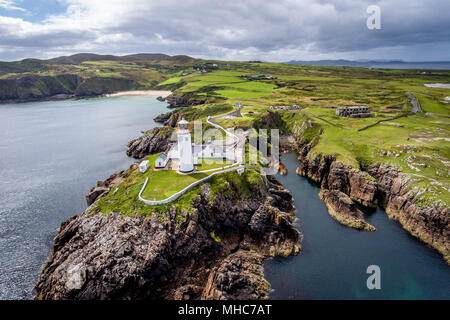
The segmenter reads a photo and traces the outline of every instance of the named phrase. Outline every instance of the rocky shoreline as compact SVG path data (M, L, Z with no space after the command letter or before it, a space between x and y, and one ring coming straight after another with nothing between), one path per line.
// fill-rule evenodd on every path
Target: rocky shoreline
M149 217L138 216L124 217L119 211L106 215L93 211L91 206L84 212L63 223L54 241L51 256L45 264L36 287L36 299L197 299L267 299L269 285L264 278L261 262L270 256L297 254L300 250L301 235L292 224L295 217L292 197L273 176L264 177L263 187L255 188L249 197L232 191L236 186L229 185L211 202L209 184L202 185L200 194L193 201L193 213L181 212L181 223L177 217L177 209L173 207L163 214L154 214ZM118 173L108 181L117 181ZM105 182L105 188L112 187Z
M231 180L221 186L221 190L212 197L210 183L201 184L199 195L192 201L192 212L181 211L172 205L163 212L156 212L148 216L124 216L119 211L106 214L95 211L95 202L107 194L126 177L126 171L119 171L104 181L99 181L86 197L89 207L81 214L63 222L54 240L51 254L35 287L36 299L124 299L128 300L159 299L267 299L270 285L264 277L262 262L269 257L297 254L300 250L301 234L293 225L295 217L292 195L272 176L261 176L261 184L250 184L250 193L240 192L240 186ZM148 131L141 137L130 142L128 154L137 158L149 153L159 152L160 148L166 147L171 127L159 127ZM136 169L138 161L129 168Z
M343 224L359 229L374 231L375 228L364 221L362 214L356 206L356 203L366 207L375 207L379 205L384 208L389 217L398 221L404 229L441 253L446 262L450 264L450 209L437 204L424 206L418 205L415 196L407 186L409 175L402 173L393 166L385 165L372 165L363 170L355 169L341 163L331 156L310 156L311 145L302 143L297 141L289 146L297 151L301 162L296 174L307 177L319 184L321 189L320 196L327 206L331 216Z

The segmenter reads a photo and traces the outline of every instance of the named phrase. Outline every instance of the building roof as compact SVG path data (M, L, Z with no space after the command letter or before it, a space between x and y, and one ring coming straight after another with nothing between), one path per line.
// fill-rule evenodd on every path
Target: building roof
M157 160L160 159L165 161L167 159L167 155L165 153L161 153L158 157Z

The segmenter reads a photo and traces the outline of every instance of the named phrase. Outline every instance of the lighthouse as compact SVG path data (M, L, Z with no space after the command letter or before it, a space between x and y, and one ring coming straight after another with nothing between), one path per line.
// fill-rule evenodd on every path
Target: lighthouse
M179 172L190 172L194 170L192 151L192 147L191 136L188 126L189 123L183 117L182 120L178 122L177 137L178 145L179 161Z

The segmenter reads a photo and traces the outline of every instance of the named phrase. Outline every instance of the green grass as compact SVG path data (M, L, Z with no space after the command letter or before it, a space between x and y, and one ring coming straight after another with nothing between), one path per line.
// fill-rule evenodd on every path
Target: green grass
M231 89L222 89L220 90L216 90L216 94L217 93L221 96L230 99L239 99L237 98L246 99L259 98L270 94L270 92L254 91L237 90Z
M232 162L221 159L201 159L200 163L196 166L196 169L200 171L204 170L219 169L221 168L232 164Z
M159 82L159 86L170 84L172 84L177 83L183 79L183 77L172 77L174 78L167 79L167 80L160 83Z
M150 174L148 183L145 189L142 194L142 198L149 200L160 200L165 199L177 192L183 189L194 182L206 177L210 174L206 173L195 173L184 175L179 174L173 170L162 170L158 171L154 171Z
M416 95L420 102L422 108L424 112L428 112L442 114L450 115L450 104L441 102L445 99L442 99L434 98L420 94L416 94Z

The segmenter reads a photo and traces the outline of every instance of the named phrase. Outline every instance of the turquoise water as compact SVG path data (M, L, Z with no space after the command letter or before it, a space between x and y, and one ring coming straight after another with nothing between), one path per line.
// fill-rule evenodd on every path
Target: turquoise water
M127 141L140 136L140 130L147 130L157 125L151 119L163 112L167 112L166 103L162 103L151 97L115 97L113 98L102 98L16 104L0 104L0 299L26 299L33 298L32 289L39 276L41 267L49 255L52 241L61 223L71 216L81 213L86 207L84 196L97 181L107 178L110 174L127 168L134 160L125 155Z
M295 170L299 164L296 154L291 153L282 155L282 160L288 169L288 175L277 177L292 194L295 200L297 218L295 225L303 233L302 251L295 257L269 259L264 263L265 274L273 289L270 295L271 299L450 299L450 268L437 252L410 235L396 221L390 220L381 208L366 212L366 221L378 228L375 232L360 231L343 226L330 217L324 204L318 197L319 187L306 178L296 175ZM381 290L368 290L365 282L369 276L366 272L368 265L379 265L381 272Z

